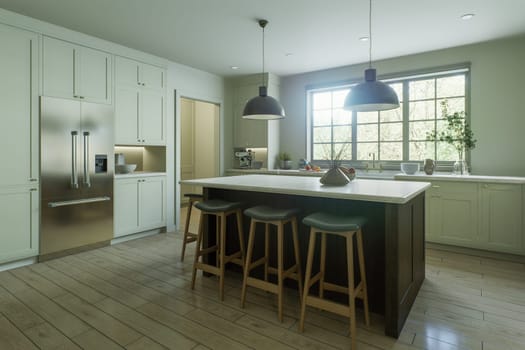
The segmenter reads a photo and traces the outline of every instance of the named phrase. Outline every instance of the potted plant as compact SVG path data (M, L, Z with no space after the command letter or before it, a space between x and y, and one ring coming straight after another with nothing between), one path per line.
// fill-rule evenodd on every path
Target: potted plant
M435 130L427 134L427 140L432 141L442 141L452 145L458 151L458 159L454 164L454 173L463 175L464 174L468 174L468 167L464 158L468 150L474 149L477 141L474 137L473 133L465 118L466 115L464 111L459 112L455 112L451 114L448 111L448 103L446 99L441 102L442 113L447 123L446 130L438 132Z
M280 168L283 169L291 169L291 156L286 152L280 152L278 156L280 163Z

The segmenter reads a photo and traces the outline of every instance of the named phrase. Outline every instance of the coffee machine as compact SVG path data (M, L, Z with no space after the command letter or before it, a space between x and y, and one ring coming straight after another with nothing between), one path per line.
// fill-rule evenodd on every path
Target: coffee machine
M253 152L249 149L237 147L238 148L234 148L234 167L237 168L241 169L246 168L251 168L252 164L253 159L254 160L255 156L254 152Z

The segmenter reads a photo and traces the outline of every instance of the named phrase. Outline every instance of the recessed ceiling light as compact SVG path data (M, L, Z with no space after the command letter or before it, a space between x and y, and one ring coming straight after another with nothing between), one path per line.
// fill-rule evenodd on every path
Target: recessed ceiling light
M369 37L365 37L367 36L363 37L361 37L360 36L359 41L365 42L369 41Z
M287 52L289 53L285 53L285 55L286 57L293 56L293 53Z
M475 15L476 14L468 13L463 15L460 18L463 20L468 20L472 19Z
M233 70L237 70L241 67L235 66L231 66L230 68Z

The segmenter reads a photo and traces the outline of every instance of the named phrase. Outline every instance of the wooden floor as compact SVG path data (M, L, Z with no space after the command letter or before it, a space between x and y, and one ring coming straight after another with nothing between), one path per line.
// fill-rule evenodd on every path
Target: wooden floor
M287 290L284 323L278 323L275 296L249 288L246 309L240 309L240 276L233 273L228 275L225 302L218 301L217 279L204 278L199 274L195 291L190 290L192 254L195 246L190 244L185 262L180 264L181 238L180 234L161 234L9 271L0 272L0 349L165 349L349 349L348 324L344 318L309 308L304 334L298 333L298 296L293 290ZM380 316L373 314L371 328L365 327L362 314L358 315L358 349L525 349L525 264L428 249L427 254L427 276L399 340L383 336L383 322Z

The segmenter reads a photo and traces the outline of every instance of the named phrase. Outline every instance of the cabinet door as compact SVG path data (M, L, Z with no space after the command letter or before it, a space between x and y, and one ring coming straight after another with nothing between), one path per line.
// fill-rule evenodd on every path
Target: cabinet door
M0 190L0 221L2 225L0 232L0 263L22 259L38 255L38 233L39 221L38 193L36 188L24 187Z
M137 232L139 231L139 191L138 193L139 184L137 178L131 179L116 179L114 183L114 236L116 237Z
M79 95L83 99L90 102L111 104L110 92L111 90L111 56L104 52L85 47L79 48L76 63L75 91L75 95Z
M522 192L521 185L507 184L481 184L481 197L482 231L484 243L490 249L514 253L522 253L524 249L523 242L522 213Z
M165 177L148 177L141 180L140 185L140 228L143 230L165 226Z
M116 59L116 82L117 86L123 84L125 85L138 86L140 85L139 80L139 63L133 60L128 59L123 57L117 56Z
M479 241L478 226L478 197L477 184L467 183L439 182L435 182L427 194L426 210L427 226L426 225L427 240L440 243L473 246L477 245Z
M243 119L242 116L243 111L246 104L250 99L258 95L258 85L246 85L235 88L235 92L234 119L235 146L240 147L268 147L268 122L263 120L255 120Z
M140 69L140 76L139 80L142 86L146 88L153 89L162 90L164 87L164 81L165 79L164 74L164 69L154 66L146 64L141 64Z
M39 155L38 150L38 137L39 133L38 118L38 37L33 33L6 26L0 24L0 75L2 79L0 86L0 112L4 131L0 140L0 164L2 164L2 173L0 186L27 184L38 180L39 173L38 164Z
M74 80L76 59L78 60L75 50L75 45L59 40L44 36L43 41L43 94L47 96L73 98L74 92Z
M142 89L140 92L140 101L139 105L140 111L140 137L144 142L144 144L151 145L165 145L165 125L164 102L164 96L161 92L153 90Z
M116 87L115 96L115 139L117 144L142 144L139 135L139 90L135 87L120 85Z

